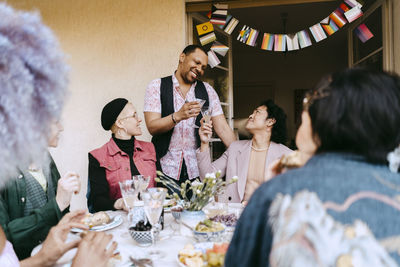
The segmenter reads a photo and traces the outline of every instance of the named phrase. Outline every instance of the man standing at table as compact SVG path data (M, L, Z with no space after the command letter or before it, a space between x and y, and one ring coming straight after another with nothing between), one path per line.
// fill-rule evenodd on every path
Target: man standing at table
M199 80L203 75L208 63L208 57L203 47L196 45L188 45L180 55L178 67L173 75L151 81L146 90L144 108L144 114L146 125L149 131L153 136L152 141L155 146L158 160L164 173L173 178L180 184L189 179L191 180L199 176L199 173L195 151L199 146L200 142L198 132L198 128L192 127L195 123L198 125L201 118L199 103L195 99L202 99L206 101L204 105L210 107L212 111L211 118L215 131L225 145L229 146L235 139L234 133L227 123L217 94L213 88L208 84Z

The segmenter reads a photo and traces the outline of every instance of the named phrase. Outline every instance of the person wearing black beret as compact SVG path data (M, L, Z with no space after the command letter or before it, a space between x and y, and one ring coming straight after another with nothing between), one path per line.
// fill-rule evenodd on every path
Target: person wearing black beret
M116 98L104 106L101 115L101 124L105 131L111 131L112 136L108 142L99 148L89 152L89 162L88 205L90 211L114 210L121 209L127 210L122 199L119 182L132 179L132 175L143 175L150 178L149 187L154 187L156 174L156 153L153 143L138 140L134 137L143 134L140 125L142 119L139 117L135 108L127 99L121 98Z

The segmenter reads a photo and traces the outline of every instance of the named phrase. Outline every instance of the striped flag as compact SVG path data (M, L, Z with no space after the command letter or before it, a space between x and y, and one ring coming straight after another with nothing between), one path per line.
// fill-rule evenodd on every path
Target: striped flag
M211 68L213 68L221 63L216 54L211 50L207 52L208 58L208 64L209 64Z
M248 39L247 40L246 44L251 46L255 46L256 41L259 33L259 31L251 28Z
M250 32L250 27L245 25L244 25L237 38L237 40L243 43L247 43L246 42L249 36Z
M341 13L341 12L337 10L339 9L336 10L329 15L331 16L329 16L335 23L339 28L343 27L347 22L345 18L344 18Z
M288 51L297 50L299 49L298 35L296 34L288 34L286 35L287 47Z
M274 42L274 34L266 33L264 33L263 40L261 47L261 49L266 50L272 51Z
M274 39L275 37L275 46L274 51L286 51L286 35L282 34L275 34Z
M213 25L209 22L205 22L207 23L200 24L196 26L199 37L200 42L203 46L216 40L216 36L215 35Z
M354 30L355 34L359 37L360 40L364 43L373 37L375 37L374 36L365 24L361 24L356 28Z
M363 15L363 13L360 8L356 7L353 7L353 8L346 12L344 14L349 23L350 23L357 19Z
M320 42L322 40L326 39L327 37L320 23L318 23L314 25L310 27L309 26L310 31L312 34L316 42Z
M309 35L307 31L305 30L303 30L297 33L299 42L301 48L305 48L306 47L311 46L312 43Z
M232 34L233 31L236 27L238 25L239 21L233 17L229 15L228 15L224 29L225 32L229 34Z
M217 42L215 42L211 47L210 49L216 53L224 57L228 51L229 49L229 47L221 43Z
M358 1L354 0L344 0L346 3L347 4L352 8L357 7L361 8L362 7L362 3L361 5Z
M338 27L333 20L329 17L326 18L320 22L321 25L325 31L328 35L331 35L337 31L338 31L339 28Z
M228 5L224 4L218 4L214 6L215 8L215 9L212 13L210 18L210 22L213 24L221 25L225 25L227 16L227 11Z

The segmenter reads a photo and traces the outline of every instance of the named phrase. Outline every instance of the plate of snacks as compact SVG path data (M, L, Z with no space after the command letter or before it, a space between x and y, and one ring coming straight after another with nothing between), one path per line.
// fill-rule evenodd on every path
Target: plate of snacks
M177 258L178 264L182 267L221 267L224 265L225 255L227 251L228 247L228 243L223 243L203 242L205 243L188 244L178 253Z
M89 226L89 230L94 231L104 231L115 228L123 223L123 219L121 215L113 216L115 217L110 217L106 212L102 211L101 212L93 213L95 214L88 213L83 221L83 223ZM72 227L71 232L82 232L84 231L78 228L73 228Z

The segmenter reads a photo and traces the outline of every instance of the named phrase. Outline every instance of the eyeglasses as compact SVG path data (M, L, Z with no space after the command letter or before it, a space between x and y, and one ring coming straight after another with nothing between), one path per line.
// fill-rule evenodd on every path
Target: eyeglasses
M133 118L138 119L139 118L137 113L136 112L131 116L129 116L118 119L121 120L125 120L123 119Z

